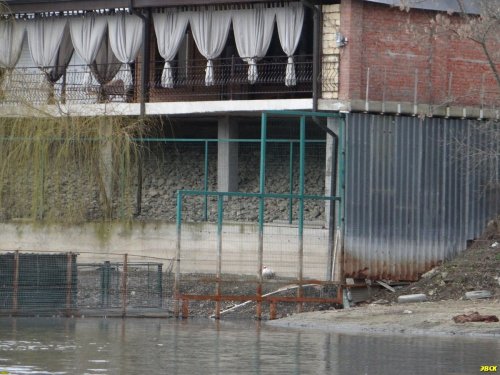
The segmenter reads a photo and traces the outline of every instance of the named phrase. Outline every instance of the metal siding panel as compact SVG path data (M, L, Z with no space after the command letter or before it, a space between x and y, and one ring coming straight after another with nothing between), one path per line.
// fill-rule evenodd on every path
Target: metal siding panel
M463 156L464 152L455 140L470 134L471 123L465 120L458 120L360 114L350 114L348 118L347 137L346 199L345 274L352 277L403 279L413 279L432 266L464 249L471 233L477 236L484 227L487 217L485 194L480 194L481 172L472 168ZM478 136L467 137L469 142L480 142Z

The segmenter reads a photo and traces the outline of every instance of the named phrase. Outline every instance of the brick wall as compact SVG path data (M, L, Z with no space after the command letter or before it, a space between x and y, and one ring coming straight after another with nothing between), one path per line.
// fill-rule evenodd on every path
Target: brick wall
M500 95L498 87L481 48L473 42L453 39L450 35L441 34L434 36L424 30L436 13L420 10L402 11L395 7L356 0L343 0L340 7L341 15L340 29L350 42L340 50L340 61L339 98L346 100L366 99L376 101L408 102L421 104L479 106L483 103L486 108L498 107L500 103Z

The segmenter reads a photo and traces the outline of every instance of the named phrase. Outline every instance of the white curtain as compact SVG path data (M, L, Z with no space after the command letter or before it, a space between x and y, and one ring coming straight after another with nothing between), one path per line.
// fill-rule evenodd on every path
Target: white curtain
M154 25L159 52L165 62L164 68L162 73L161 82L162 86L168 88L174 88L174 83L173 76L170 62L174 59L185 34L189 18L189 13L185 12L169 12L165 13L154 13L153 16Z
M292 4L286 7L276 9L276 19L280 43L284 52L288 57L288 59L285 76L285 86L292 86L296 85L296 78L295 67L293 57L299 41L302 30L304 18L304 9L302 4L296 3L297 4Z
M14 19L0 20L0 67L4 68L7 70L3 79L1 87L3 91L11 87L12 71L20 58L25 32L25 23Z
M21 53L25 32L25 23L26 22L12 19L0 21L0 67L10 70L14 68L18 61Z
M84 15L86 16L75 18L71 18L69 22L70 27L71 39L75 50L87 66L90 66L95 60L105 34L107 23L106 18L102 16L90 15ZM89 69L87 69L86 76L83 83L87 86L91 84L92 78Z
M141 46L143 35L143 22L141 18L135 15L122 13L106 17L108 21L110 47L118 60L124 64L126 68L125 85L129 88L133 82L129 64L133 62L135 59Z
M249 64L248 79L251 84L255 83L258 77L257 64L257 60L265 56L269 47L273 32L275 12L273 8L258 8L254 9L246 9L233 12L233 26L236 45L239 55Z
M223 11L207 10L205 11L194 12L190 14L190 23L196 45L201 54L208 60L205 75L205 83L207 87L215 84L212 60L219 56L225 46L229 31L231 20L231 11Z
M51 17L28 21L27 30L30 53L35 65L44 70L57 64L58 54L62 39L66 30L67 18Z

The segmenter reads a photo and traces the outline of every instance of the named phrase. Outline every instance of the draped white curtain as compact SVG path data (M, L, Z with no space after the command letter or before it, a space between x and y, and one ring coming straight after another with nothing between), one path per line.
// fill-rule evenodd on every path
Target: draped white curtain
M249 82L253 84L257 81L258 75L257 64L257 60L265 56L269 47L273 32L275 13L274 8L258 8L254 9L246 9L233 12L233 26L236 45L239 55L249 64L248 77Z
M69 22L71 38L74 48L87 66L90 66L95 60L107 28L107 21L104 16L86 15L83 17L75 18L71 18ZM84 82L87 86L91 84L92 78L89 70L87 70Z
M215 84L213 66L213 59L217 58L222 52L227 40L231 21L231 11L219 11L208 10L204 11L196 12L191 13L189 18L194 40L200 53L208 60L207 63L205 77L205 85L210 86Z
M302 4L292 4L283 8L276 8L276 19L280 43L283 50L288 57L288 59L285 76L285 86L292 86L296 85L296 79L295 66L293 57L299 41L302 30L304 18L304 9Z
M12 19L0 21L0 67L10 70L14 68L18 61L21 53L25 32L25 23L26 22Z
M44 70L57 64L58 53L61 42L66 31L67 19L55 17L50 17L46 18L36 19L27 22L27 31L30 53L35 65Z
M7 69L5 76L2 81L2 90L8 89L11 85L11 74L20 57L25 33L25 22L13 19L0 21L0 67Z
M141 18L135 15L122 13L107 17L109 32L109 40L111 49L120 62L126 65L126 76L123 78L128 88L133 82L129 64L133 62L135 59L141 46L143 35L143 22Z
M185 34L189 19L189 12L168 12L166 13L154 13L153 16L154 25L159 52L165 62L164 68L162 73L161 82L162 86L168 88L174 88L174 82L171 66L171 62L175 57Z

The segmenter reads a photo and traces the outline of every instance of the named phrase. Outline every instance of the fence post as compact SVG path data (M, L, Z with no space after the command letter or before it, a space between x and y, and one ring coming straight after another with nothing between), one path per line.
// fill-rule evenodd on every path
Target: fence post
M208 190L208 141L205 140L204 167L204 188L205 194ZM208 196L206 193L204 196L204 221L208 221Z
M305 188L304 190L305 178L305 134L306 136L305 127L305 116L300 116L300 152L299 175L299 199L298 222L298 279L299 285L297 291L297 296L299 300L303 294L302 280L303 282L303 236L304 214L304 196ZM302 312L302 304L300 301L297 305L297 311Z
M159 306L161 309L163 306L163 298L162 300L163 294L163 284L162 286L163 280L163 275L162 270L163 266L162 264L158 264L158 273L157 278L158 286Z
M179 304L180 292L180 267L181 245L181 233L182 211L182 192L178 190L177 195L177 201L176 224L176 230L177 234L176 245L176 250L174 288L174 316L179 318L180 308Z
M19 275L19 252L17 249L14 254L14 268L13 283L13 287L12 306L13 314L17 314L18 306L18 297Z
M109 306L109 300L110 280L110 276L111 268L110 261L105 261L101 270L101 303L102 307L108 308Z
M67 255L66 279L66 315L69 316L71 315L72 305L71 301L72 297L72 254L70 251Z
M127 301L127 287L128 267L128 254L124 254L123 268L122 283L122 317L126 317Z
M293 183L294 185L293 176L293 143L294 142L290 141L289 152L289 194L292 195L293 193ZM290 196L289 201L289 224L292 224L293 218L293 200Z
M216 305L215 318L220 320L221 301L220 303L221 289L221 276L222 254L222 232L223 210L223 196L219 195L217 197L218 201L217 202L217 252L216 281L216 294L217 298L216 301Z
M258 243L258 257L257 276L258 280L257 293L258 300L256 306L256 318L260 320L262 315L262 290L263 278L262 274L263 264L263 238L264 216L264 199L263 195L265 192L265 176L266 154L267 130L267 114L262 112L261 123L260 166L259 187L260 196L259 201L258 230L259 234Z

